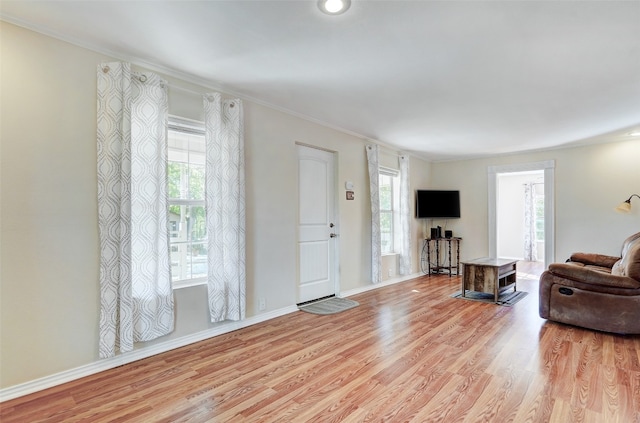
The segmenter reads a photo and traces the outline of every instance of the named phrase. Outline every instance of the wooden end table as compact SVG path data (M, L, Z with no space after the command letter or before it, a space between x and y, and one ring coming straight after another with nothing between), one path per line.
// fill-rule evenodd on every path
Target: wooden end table
M479 292L490 293L494 295L494 301L498 303L499 293L513 286L516 291L516 266L517 260L497 258L480 258L469 261L462 262L463 267L462 286L462 296L464 297L467 290Z

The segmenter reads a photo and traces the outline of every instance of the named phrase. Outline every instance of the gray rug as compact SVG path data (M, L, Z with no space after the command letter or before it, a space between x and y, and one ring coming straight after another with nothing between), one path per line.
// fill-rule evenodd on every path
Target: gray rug
M327 315L341 312L355 307L359 305L359 303L353 300L337 297L333 297L302 305L298 307L301 311L303 311L315 314Z
M460 290L450 296L453 298L466 299L468 300L477 301L507 306L512 306L526 296L528 293L524 291L512 291L510 290L499 295L498 302L494 302L494 295L492 294L470 291L466 291L466 295L463 297Z

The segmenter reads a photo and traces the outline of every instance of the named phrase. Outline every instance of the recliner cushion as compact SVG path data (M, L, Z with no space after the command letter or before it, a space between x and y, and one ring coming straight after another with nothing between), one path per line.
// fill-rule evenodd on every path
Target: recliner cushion
M637 233L632 235L623 241L623 243L620 256L623 257L626 253L628 249L633 243L639 239L640 239L640 232Z
M580 282L587 284L614 287L636 289L640 288L640 281L626 276L609 274L604 272L592 270L585 267L581 267L566 263L552 263L549 267L549 272L556 276Z
M608 256L609 255L590 253L576 252L571 255L568 262L574 262L581 263L585 265L598 266L598 267L611 268L613 265L620 257Z
M612 266L611 275L624 276L640 281L640 238L637 238L625 246L623 257Z
M581 263L582 262L572 261L567 261L566 264L573 266L589 269L606 273L610 274L612 270L612 268L610 268L599 266Z

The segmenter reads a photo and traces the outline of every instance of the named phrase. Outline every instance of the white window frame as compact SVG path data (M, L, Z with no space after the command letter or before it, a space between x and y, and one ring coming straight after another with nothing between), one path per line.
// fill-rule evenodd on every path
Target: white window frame
M168 125L168 140L171 132L178 132L205 137L205 127L203 122L182 118L170 115ZM173 289L177 289L206 284L207 280L206 276L186 279L180 279L174 280L172 275L172 285ZM200 206L204 208L206 213L205 199L199 200L179 199L168 197L168 207L173 205L182 206ZM176 247L179 249L180 245L189 245L191 241L173 241L171 222L168 222L170 236L169 240L170 244L170 251L172 256ZM172 273L173 271L173 256L171 261ZM207 243L206 237L202 242ZM167 165L170 163L167 160Z
M399 235L396 229L400 227L399 220L399 192L400 174L399 170L383 167L379 167L379 176L387 176L391 178L391 210L384 209L380 205L380 213L381 219L383 214L391 214L391 247L389 251L382 251L382 255L386 255L397 254L397 247L400 245L399 240Z

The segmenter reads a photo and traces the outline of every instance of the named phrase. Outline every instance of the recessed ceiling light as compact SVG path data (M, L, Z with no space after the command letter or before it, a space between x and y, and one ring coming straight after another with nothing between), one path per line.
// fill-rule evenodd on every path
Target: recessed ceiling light
M338 15L343 13L347 11L351 4L351 0L318 0L318 6L320 10L324 13L331 15Z
M630 133L627 135L634 137L640 137L640 131L634 131Z

